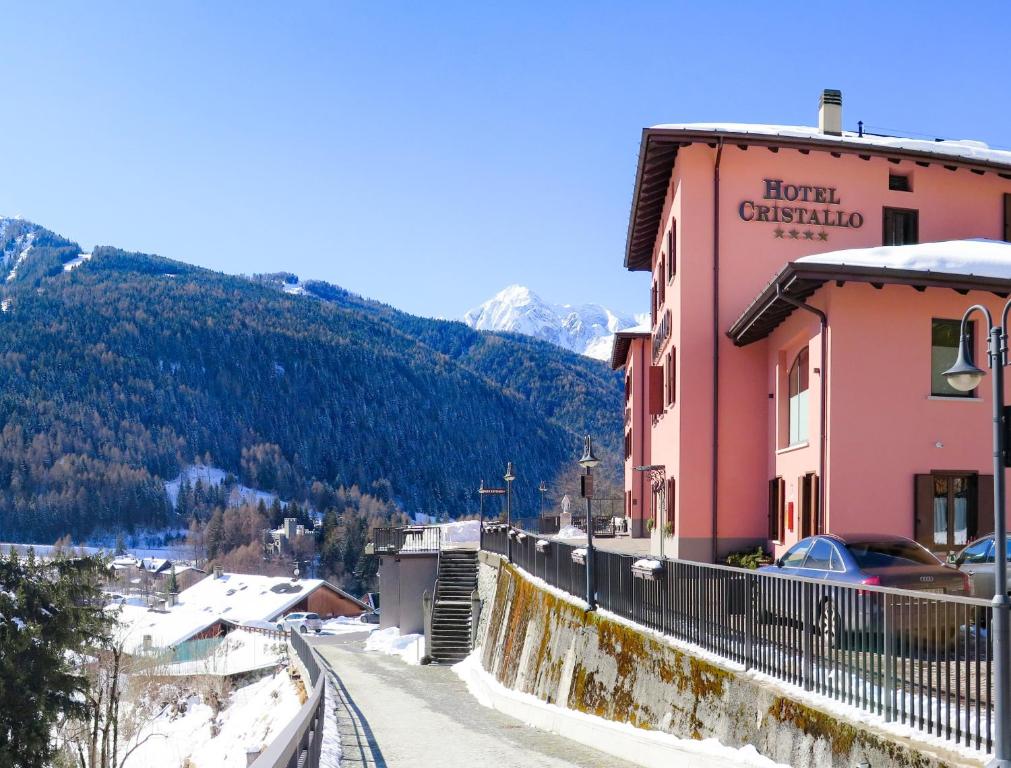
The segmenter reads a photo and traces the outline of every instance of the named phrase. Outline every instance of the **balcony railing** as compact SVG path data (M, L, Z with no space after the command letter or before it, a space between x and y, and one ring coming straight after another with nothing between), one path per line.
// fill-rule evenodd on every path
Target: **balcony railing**
M437 552L441 547L441 529L437 526L407 526L405 527L378 527L373 530L374 551L378 554L393 554L403 552Z

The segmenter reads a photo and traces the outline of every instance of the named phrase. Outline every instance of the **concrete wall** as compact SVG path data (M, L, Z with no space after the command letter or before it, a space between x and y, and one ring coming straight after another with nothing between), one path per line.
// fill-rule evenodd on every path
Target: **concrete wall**
M427 590L433 594L437 576L438 558L437 553L403 554L397 555L384 555L380 558L379 583L381 599L380 628L399 627L402 634L424 633L424 626L422 603L422 595Z
M513 568L482 552L479 570L479 592L484 600L477 640L482 649L482 666L504 685L552 703L612 720L692 739L714 738L731 747L750 745L773 760L799 768L847 768L865 762L872 766L912 766L930 768L948 765L983 765L934 750L930 755L855 720L848 720L795 700L788 687L768 684L677 649L663 639L592 612L587 612L534 585Z

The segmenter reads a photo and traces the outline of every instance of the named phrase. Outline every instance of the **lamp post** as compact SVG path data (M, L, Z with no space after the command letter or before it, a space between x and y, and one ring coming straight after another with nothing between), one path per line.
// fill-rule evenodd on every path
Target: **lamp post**
M544 512L544 504L545 496L548 490L547 484L543 480L539 483L538 490L540 497L540 503L539 514L540 518L543 518Z
M478 490L479 498L479 550L483 550L484 524L484 506L485 488L483 479L481 479Z
M590 610L596 609L596 600L594 562L593 525L591 505L591 501L593 494L592 469L601 462L593 453L591 437L587 435L584 440L584 452L578 463L584 468L586 474L581 477L581 492L586 501L586 519L587 537L586 560L586 600Z
M512 564L512 545L511 506L511 487L512 483L516 478L513 467L513 463L508 461L504 479L506 483L506 511L507 533L507 561Z
M666 510L666 486L665 465L647 465L645 466L637 466L633 469L638 472L647 472L650 478L652 494L651 505L651 510L656 518L655 512L653 509L652 500L659 497L659 506L661 510ZM659 534L660 545L659 554L662 560L664 556L664 539L666 534L661 525Z
M992 374L993 396L994 535L995 545L995 589L992 601L992 624L995 690L994 760L988 765L1008 768L1011 764L1011 680L1009 666L1011 650L1011 620L1011 602L1007 594L1007 531L1005 513L1005 450L1003 429L1004 407L1004 367L1008 365L1008 343L1007 324L1010 305L1011 300L1004 306L1000 326L995 326L988 308L978 304L967 309L961 321L959 346L955 364L943 374L951 386L960 391L970 391L980 384L986 372L974 365L967 325L972 313L980 312L985 319L988 332L987 357Z

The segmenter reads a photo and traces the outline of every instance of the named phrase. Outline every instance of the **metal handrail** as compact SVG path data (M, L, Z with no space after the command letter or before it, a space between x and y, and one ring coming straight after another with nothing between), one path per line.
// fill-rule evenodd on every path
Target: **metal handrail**
M308 642L298 633L290 633L289 641L312 686L307 699L294 718L278 735L252 764L250 768L319 768L322 744L326 702L325 687L326 678L322 673L314 652Z

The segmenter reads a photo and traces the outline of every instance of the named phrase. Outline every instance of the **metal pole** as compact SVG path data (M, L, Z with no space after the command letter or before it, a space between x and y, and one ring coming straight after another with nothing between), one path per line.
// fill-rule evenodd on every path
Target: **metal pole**
M993 380L993 425L995 572L995 592L993 598L993 643L995 690L994 760L989 765L1004 768L1011 766L1011 682L1009 675L1009 640L1011 636L1011 606L1007 593L1007 531L1005 513L1005 472L1003 458L1003 438L1002 421L1004 402L1003 380L1004 376L1006 334L1001 326L990 328L989 349Z
M513 563L512 548L512 543L511 506L511 480L506 480L506 505L507 539L507 562Z
M481 480L480 486L478 491L479 495L479 550L483 550L484 522L484 497L485 497L483 480Z
M596 609L594 560L593 525L591 503L592 492L586 494L586 515L587 537L586 560L586 600L591 611ZM592 470L587 466L585 475L590 479ZM587 488L592 487L588 481Z

